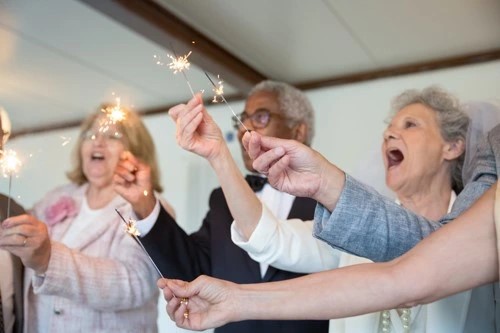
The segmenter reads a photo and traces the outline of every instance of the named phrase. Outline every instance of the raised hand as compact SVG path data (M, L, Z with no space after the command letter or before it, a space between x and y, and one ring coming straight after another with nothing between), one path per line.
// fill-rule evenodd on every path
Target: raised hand
M51 252L51 244L46 225L31 215L24 214L17 216L8 218L1 224L0 231L0 248L5 250L20 258L25 266L33 269L36 273L41 274L45 273L49 263Z
M277 189L298 196L314 198L331 210L335 205L345 182L345 174L316 151L305 145L296 141L263 136L254 132L243 135L243 144L249 155L254 160L253 166L256 170L268 176L269 183Z
M148 216L152 211L155 205L156 201L153 191L151 179L151 171L149 166L140 161L131 153L127 151L121 154L120 159L117 165L113 179L115 191L125 199L130 202L137 216L142 219Z
M218 157L225 142L220 129L207 112L202 102L201 94L197 94L186 104L180 104L173 107L169 110L169 114L176 124L176 139L179 146L186 150L194 153L205 158L210 161Z
M162 289L165 298L168 303L167 308L167 312L171 319L176 322L177 326L193 330L202 330L210 328L222 326L230 321L235 321L240 319L232 316L243 310L237 307L232 301L231 293L237 288L237 284L205 276L201 276L190 283L178 280L159 279L158 283L158 287Z

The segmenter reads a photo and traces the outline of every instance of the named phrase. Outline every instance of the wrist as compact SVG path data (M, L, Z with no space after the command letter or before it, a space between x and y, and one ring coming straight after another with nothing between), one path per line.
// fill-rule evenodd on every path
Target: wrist
M320 185L318 189L313 198L324 206L330 211L333 211L339 198L344 186L345 182L345 173L340 169L334 165L329 162L325 160L325 162L320 173Z
M149 216L152 212L156 204L156 198L154 194L152 191L149 191L145 192L144 198L133 205L133 210L136 215L140 220L144 219Z

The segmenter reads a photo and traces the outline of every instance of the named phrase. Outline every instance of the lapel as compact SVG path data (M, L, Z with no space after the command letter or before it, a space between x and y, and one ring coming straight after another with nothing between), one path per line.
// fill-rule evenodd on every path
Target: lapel
M82 250L90 244L94 242L104 234L109 228L109 223L94 223L91 228L87 228L76 240L70 247L77 250ZM69 229L75 217L65 219L63 222L58 223L51 227L50 234L52 239L61 240ZM77 217L81 212L82 206L84 203L85 195L88 185L86 184L81 186L72 194L72 198L74 199L77 206ZM120 209L128 203L123 198L117 195L104 209L109 210L114 212L115 208ZM117 224L119 217L115 212Z
M299 219L304 221L308 220L312 220L314 217L314 213L317 202L313 199L301 197L296 197L293 202L290 212L287 218L290 219ZM278 270L274 266L269 266L264 277L263 276L263 281L267 282L270 281Z

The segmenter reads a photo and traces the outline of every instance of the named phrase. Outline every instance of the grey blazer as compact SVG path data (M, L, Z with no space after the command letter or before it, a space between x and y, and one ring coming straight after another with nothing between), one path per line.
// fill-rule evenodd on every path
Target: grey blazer
M330 212L318 203L316 207L314 233L316 237L343 251L367 258L373 261L387 261L402 255L431 233L454 219L475 202L497 180L498 168L500 164L500 125L497 125L478 146L472 163L474 167L464 166L464 171L469 171L464 179L466 186L457 198L451 212L436 222L428 220L396 204L391 200L384 197L371 188L358 182L346 174L346 183L334 211ZM472 293L465 332L500 332L500 306L496 305L500 299L498 291L498 284L493 284L474 289Z
M15 256L11 256L13 264L14 288L14 311L15 319L14 328L13 332L18 333L23 333L23 323L24 319L23 310L23 275L24 269L21 260ZM0 214L3 218L7 216L7 211L8 197L4 195L0 194ZM13 200L11 200L10 215L13 216L19 215L24 213L24 209L18 204Z

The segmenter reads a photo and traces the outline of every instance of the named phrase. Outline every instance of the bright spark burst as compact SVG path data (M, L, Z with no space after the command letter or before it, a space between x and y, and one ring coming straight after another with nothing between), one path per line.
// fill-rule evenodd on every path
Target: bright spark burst
M1 161L0 161L2 173L4 177L9 177L18 173L19 172L22 165L22 163L18 157L16 152L12 150L6 150L8 151L3 151L3 155Z
M106 115L110 123L115 124L124 121L126 117L126 115L124 111L121 107L121 101L120 97L116 97L116 104L113 106L109 106L102 110Z
M190 65L190 62L186 59L192 54L191 50L188 54L183 56L175 57L171 55L167 55L172 61L168 64L169 68L169 69L173 70L174 75L175 74L179 72L182 72L189 69Z
M128 222L126 224L126 232L135 237L137 237L141 235L136 226L136 220L129 218Z

